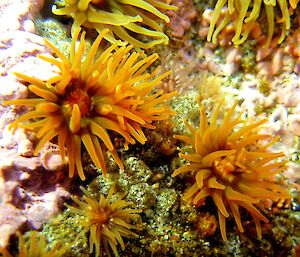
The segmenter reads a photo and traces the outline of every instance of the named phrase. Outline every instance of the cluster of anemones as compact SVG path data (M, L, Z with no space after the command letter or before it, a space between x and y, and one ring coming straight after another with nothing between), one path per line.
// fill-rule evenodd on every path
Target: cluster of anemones
M140 210L129 208L132 202L124 201L122 195L114 200L112 198L115 189L111 188L107 196L100 195L99 201L94 198L88 191L81 187L81 190L85 193L81 200L76 197L72 197L73 201L79 205L75 207L67 205L73 213L79 214L77 221L79 226L82 227L82 231L79 235L79 237L84 235L89 232L90 253L92 253L95 247L95 255L96 257L100 256L102 246L107 254L110 255L111 249L115 256L119 256L117 248L119 244L124 251L125 247L122 237L137 236L134 232L130 231L133 229L138 229L138 227L131 224L131 221L137 220L139 217Z
M261 200L268 199L284 199L289 198L289 194L277 184L274 177L277 173L281 172L284 165L283 161L276 161L276 159L284 156L284 153L276 153L268 152L268 148L276 142L279 138L273 138L269 135L258 133L257 128L267 120L262 120L248 125L241 117L242 113L235 117L234 114L236 103L225 115L222 122L219 122L220 110L222 101L217 105L212 114L210 121L207 118L205 110L199 100L200 112L200 121L199 128L194 128L185 121L187 128L191 131L191 136L177 135L175 137L192 146L193 152L185 154L180 153L180 157L186 159L187 163L175 170L172 176L185 175L192 176L194 182L190 188L184 193L184 199L191 199L195 206L207 197L211 197L217 207L219 222L222 238L226 241L226 218L232 214L240 232L244 231L241 221L239 206L248 211L254 220L258 237L260 238L262 233L260 221L268 222L268 219L258 210L261 206Z
M74 20L72 28L73 32L80 26L96 29L99 33L107 28L111 31L105 35L105 39L112 43L117 43L122 44L122 41L116 39L120 39L136 46L137 47L147 49L157 44L163 43L168 44L169 39L163 32L161 27L151 16L164 20L165 22L169 22L169 17L156 8L167 10L176 10L176 7L156 0L135 0L131 1L117 0L64 0L59 7L55 6L53 7L52 12L57 15L62 15L71 16ZM137 40L134 34L140 34L155 39L149 42Z
M60 73L46 81L40 80L17 72L16 75L30 84L27 88L37 96L30 99L20 99L5 101L5 105L29 106L31 110L11 123L10 127L20 127L35 130L39 141L33 154L37 155L46 142L56 138L63 161L67 156L69 163L69 176L73 177L76 170L82 180L85 179L81 158L81 144L83 143L94 164L106 174L105 160L100 140L104 143L121 169L123 169L123 165L110 138L108 131L114 131L124 137L126 147L137 142L144 144L147 139L142 129L143 127L154 129L153 121L166 119L173 112L170 107L163 105L164 101L169 99L176 94L175 91L164 95L162 90L154 92L155 88L168 73L163 74L155 78L158 68L148 74L147 68L159 57L156 53L147 57L136 52L130 53L133 46L120 46L113 44L96 58L97 51L102 38L108 33L107 29L98 35L84 59L85 39L85 32L82 32L77 50L75 45L80 32L79 28L74 34L70 49L70 57L68 58L46 39L46 43L59 58L39 57L60 68Z
M250 32L254 27L260 14L261 9L263 4L266 13L268 26L268 30L267 39L264 46L270 45L274 33L275 25L274 19L280 24L282 24L281 29L281 34L278 40L278 44L282 43L286 35L286 33L291 27L290 17L291 9L296 9L299 2L299 0L261 0L257 1L249 0L218 0L213 12L212 19L207 37L208 41L217 42L217 37L220 32L229 22L233 21L235 29L235 35L232 39L232 42L236 45L243 43L247 38ZM223 8L226 4L228 1L226 10L223 19L218 23ZM277 17L277 13L281 13L281 17Z

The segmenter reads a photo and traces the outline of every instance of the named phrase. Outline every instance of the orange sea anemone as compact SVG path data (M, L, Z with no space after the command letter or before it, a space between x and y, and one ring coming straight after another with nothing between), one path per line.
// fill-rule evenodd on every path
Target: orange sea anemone
M73 177L76 170L82 180L85 180L81 159L81 142L84 145L94 164L106 174L106 167L102 149L99 139L104 143L121 169L123 169L123 165L115 149L108 133L109 130L114 131L125 138L125 147L136 142L144 144L147 139L142 129L143 127L154 129L153 120L165 120L169 115L174 113L170 107L163 105L164 101L174 96L176 92L165 94L161 91L153 92L154 88L169 74L167 72L155 78L158 68L149 74L146 70L158 57L157 53L147 57L141 57L139 53L134 52L130 54L133 46L124 46L120 47L115 44L109 47L96 58L97 49L103 37L107 34L107 30L101 32L86 55L83 59L85 44L85 32L82 33L77 51L74 47L80 31L75 32L71 45L69 58L62 54L56 47L45 39L46 43L59 58L52 58L40 56L43 60L55 65L60 69L60 73L46 81L41 80L16 72L17 76L30 84L28 88L37 97L29 99L21 99L5 101L4 105L29 106L32 110L21 116L9 126L36 130L39 141L33 154L38 155L40 150L47 141L57 138L58 144L63 161L68 156L69 166L69 176Z
M161 43L168 44L169 39L163 32L162 28L154 19L161 19L168 23L169 21L169 17L156 8L164 10L176 10L176 7L157 0L136 0L132 1L118 0L64 0L58 9L54 4L52 12L57 15L62 15L71 16L74 20L72 28L73 33L80 26L96 29L99 33L107 28L111 31L105 35L105 39L112 43L121 43L121 40L117 41L116 38L120 39L140 48L147 49L153 46ZM137 39L133 34L140 34L152 38L152 41L144 42Z
M45 236L42 235L35 231L31 231L33 232L30 232L30 237L27 239L22 235L18 232L17 234L19 239L19 250L17 255L15 255L15 256L22 257L59 257L64 256L68 248L65 246L57 245L56 244L54 248L50 249L49 250ZM5 249L0 247L0 256L7 257L15 257L11 254Z
M268 34L265 46L269 46L273 36L275 27L274 20L276 20L278 24L281 24L281 35L278 40L278 44L282 43L286 35L286 32L291 28L290 17L291 9L296 9L299 2L299 0L260 0L256 1L250 0L218 0L213 12L213 14L207 38L208 41L217 42L217 37L220 32L230 21L234 21L235 31L235 35L232 40L232 41L236 46L244 42L257 21L263 4L264 5L267 18L268 28ZM221 22L217 25L222 9L226 4L228 2L224 17ZM277 17L277 13L281 13L279 17Z
M191 199L196 206L203 199L210 196L217 207L220 228L222 238L226 241L226 218L232 214L240 232L244 231L241 221L239 207L242 207L250 213L254 220L258 237L261 238L261 226L260 221L268 222L268 220L259 210L262 206L261 200L266 199L285 199L290 197L288 193L276 183L275 174L281 172L284 165L284 161L275 161L278 157L283 157L284 153L276 153L268 152L268 148L276 142L279 138L273 138L269 135L257 133L257 128L267 120L262 120L248 125L241 117L242 113L234 118L234 113L237 103L228 111L224 117L222 122L218 122L222 100L215 108L209 122L206 116L205 110L199 100L200 112L200 122L198 130L194 128L185 121L187 128L191 131L191 136L177 135L175 137L192 146L194 152L186 154L180 153L180 157L186 159L188 162L174 171L173 177L183 174L189 173L194 180L193 184L184 194L184 199Z
M129 208L128 206L132 205L132 202L128 202L122 199L122 195L115 200L111 200L115 189L111 188L106 198L101 194L98 202L87 190L82 187L80 187L85 194L80 201L76 196L71 198L78 204L78 207L66 206L70 208L70 211L80 215L77 221L83 230L79 235L79 237L85 235L89 230L89 235L90 253L92 253L95 245L95 255L96 257L100 256L101 246L103 246L106 253L110 256L110 249L112 250L115 256L119 256L117 247L119 244L124 251L125 247L122 237L136 236L138 235L130 230L139 228L136 226L129 223L139 218L140 210Z

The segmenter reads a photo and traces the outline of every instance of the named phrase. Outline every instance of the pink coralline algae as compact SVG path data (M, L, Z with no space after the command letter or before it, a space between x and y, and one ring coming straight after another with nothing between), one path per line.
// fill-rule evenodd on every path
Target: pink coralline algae
M5 146L1 143L0 182L0 207L1 211L0 216L0 246L7 246L10 236L20 229L39 229L48 219L57 214L63 203L64 199L71 197L65 188L69 188L69 181L65 177L63 184L61 181L60 171L52 172L46 172L39 157L24 157L18 154L16 147L13 146L13 142Z
M170 32L173 37L177 37L179 38L183 37L186 32L190 30L192 23L194 20L196 16L197 12L194 5L193 6L193 1L189 0L172 0L172 4L178 7L178 11L168 11L168 16L170 17L170 21L168 25L166 26L170 28L171 32Z
M5 247L8 243L11 235L15 234L16 231L21 229L39 229L48 219L57 214L65 199L70 197L68 190L70 181L64 174L63 165L55 159L57 151L54 146L48 145L48 149L44 149L39 156L33 157L34 141L34 136L22 129L17 129L14 133L8 129L7 123L15 118L15 113L7 107L0 106L0 111L1 115L0 120L0 153L1 157L0 162L0 235L0 246Z
M43 6L44 0L0 0L0 32L1 38L7 36L3 33L10 31L23 30L34 32L34 20L39 11Z
M295 91L298 92L299 97L298 98L298 103L296 107L293 111L293 113L290 113L288 116L288 128L291 133L295 136L299 137L300 135L300 99L300 80L299 82L299 86L298 90Z
M58 213L63 201L70 196L68 191L70 180L64 176L63 165L56 157L58 151L55 146L48 144L41 152L39 156L33 156L35 141L35 135L22 129L17 129L13 132L8 129L8 124L26 110L19 108L5 107L0 105L0 215L0 247L7 247L11 236L18 230L40 229L43 224L51 217ZM39 54L48 55L49 51L45 46L42 38L34 34L35 30L34 21L36 15L43 5L43 0L0 0L0 100L9 99L26 98L28 92L27 87L18 81L13 72L17 71L41 78L46 79L53 75L55 68L49 65L45 67L45 63L35 56Z

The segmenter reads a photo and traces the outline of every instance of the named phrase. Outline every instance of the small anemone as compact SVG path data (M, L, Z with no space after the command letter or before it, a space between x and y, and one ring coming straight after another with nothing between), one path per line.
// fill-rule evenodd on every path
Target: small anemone
M265 47L269 46L273 37L275 26L274 20L277 20L277 23L281 25L281 34L278 40L278 44L282 43L286 35L286 32L291 28L290 17L291 11L288 9L296 9L299 0L259 0L255 1L251 0L218 0L213 12L213 14L207 38L208 42L212 41L215 45L217 41L217 36L229 22L233 20L235 29L235 35L232 39L232 42L237 46L244 42L257 21L263 4L264 5L267 18L268 30L267 39L265 43ZM226 4L227 1L227 8L225 12L225 15L218 25L217 25L222 9ZM281 16L276 17L280 10Z
M142 128L156 129L152 121L167 119L170 114L174 114L170 107L162 104L176 94L176 92L164 94L162 90L155 92L155 88L169 73L165 73L155 78L158 68L150 73L146 71L159 56L155 54L145 57L136 52L130 53L133 46L124 46L112 45L95 58L101 40L107 34L107 30L103 31L96 39L87 55L83 58L85 46L85 32L82 33L77 51L74 46L81 31L78 29L74 35L71 45L69 58L60 52L56 47L45 39L46 43L59 58L51 58L44 56L38 56L48 62L58 67L60 71L58 74L46 81L31 77L24 74L16 73L19 78L29 83L28 89L37 97L26 99L20 99L4 101L5 105L27 106L32 109L18 118L10 124L10 128L21 127L26 129L35 130L39 141L33 154L38 155L45 143L55 138L58 144L62 159L68 158L69 166L69 176L73 177L76 171L82 180L85 180L81 157L81 148L82 142L94 164L106 174L106 166L103 151L99 140L101 140L110 152L120 168L123 169L123 164L118 155L110 138L109 131L113 131L125 138L125 148L128 148L128 144L145 143L147 139Z
M263 209L262 200L267 199L286 199L291 197L281 186L277 184L274 176L282 171L284 167L284 161L276 161L276 159L284 156L282 152L276 153L269 152L268 148L274 144L278 139L266 134L261 134L257 132L258 127L266 121L265 119L257 122L248 124L241 118L242 112L234 118L234 113L237 101L233 106L225 115L222 122L219 122L220 110L223 100L216 106L209 121L206 115L205 110L199 100L200 112L200 119L199 128L193 128L186 120L185 122L192 135L187 136L183 135L176 135L175 138L179 139L191 146L193 150L191 153L180 153L179 156L187 160L187 163L175 170L171 177L179 176L179 174L192 176L194 181L192 185L184 194L184 199L190 199L196 205L206 198L210 196L217 207L220 229L223 240L226 240L226 219L232 214L240 232L244 232L239 207L241 207L250 213L254 220L258 237L261 238L262 234L260 221L268 223L268 219L263 215L259 209Z
M18 231L17 233L19 240L19 246L18 253L17 255L13 255L8 251L5 249L0 247L0 256L7 257L15 257L13 256L22 257L60 257L64 256L69 247L56 244L51 250L47 245L47 242L45 236L35 231L30 231L30 237L26 237L22 235Z
M123 200L123 195L113 200L114 196L114 187L111 188L107 196L100 195L99 201L94 198L87 190L82 187L80 187L84 194L81 200L76 197L72 197L73 201L78 204L78 207L66 206L74 213L79 214L78 225L82 227L82 232L77 236L80 237L89 232L90 253L92 253L95 247L95 255L96 257L100 256L102 245L106 253L110 256L111 249L115 256L119 256L117 246L120 245L122 250L125 250L125 245L122 237L137 236L138 235L130 230L134 229L138 229L138 227L130 223L130 222L139 218L139 214L141 210L134 209L127 207L134 203Z
M100 34L106 27L111 31L105 35L105 39L112 43L124 44L119 40L115 39L118 38L131 44L139 48L146 49L150 48L155 45L163 43L168 44L169 39L164 33L159 23L157 23L155 19L160 19L168 23L170 18L158 9L167 10L176 10L176 7L156 0L64 0L58 9L54 4L52 12L57 15L62 15L71 16L74 20L72 27L73 34L79 26L96 29ZM139 34L155 39L148 42L143 42L137 39L132 33Z

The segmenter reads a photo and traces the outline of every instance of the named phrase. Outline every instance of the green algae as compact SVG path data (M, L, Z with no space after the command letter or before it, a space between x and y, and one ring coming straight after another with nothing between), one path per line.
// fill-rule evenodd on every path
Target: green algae
M35 24L37 29L37 34L51 42L54 46L58 48L64 55L68 57L70 53L70 46L72 39L70 36L70 31L68 31L67 26L52 18L49 18L45 19L37 19ZM85 43L85 50L83 59L89 50L93 41L89 38L86 38Z
M177 97L172 100L170 104L173 109L177 111L177 115L173 116L170 117L171 123L172 121L174 125L172 129L174 134L187 134L190 132L189 131L184 123L184 119L187 119L193 122L197 122L199 118L199 110L196 98L198 96L198 92L196 91L188 91Z
M265 79L261 79L260 81L259 79L258 88L259 92L263 94L265 97L269 95L270 95L271 91L272 91L271 82L269 80Z
M215 6L216 2L216 0L193 0L193 2L195 6L198 11L203 12L207 9L209 8L213 8Z
M252 41L247 40L247 41L243 43L242 49L243 55L242 53L241 65L242 70L247 73L252 73L256 72L257 63L256 62L256 53L254 50L254 42Z
M50 18L45 20L39 19L36 21L37 33L42 37L46 39L52 43L54 45L66 56L68 56L70 47L71 39L68 34L67 34L65 25L64 25L60 23L56 20Z
M55 246L58 242L68 247L69 249L64 256L67 257L74 257L76 256L81 257L85 257L90 256L89 251L88 237L76 237L82 231L82 227L76 226L78 216L71 213L69 209L66 209L60 214L49 222L50 223L45 224L41 233L46 236L50 247Z

